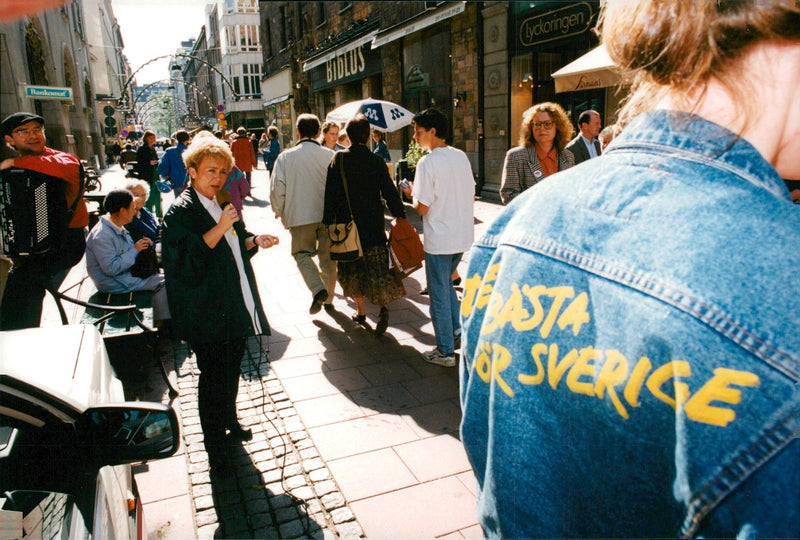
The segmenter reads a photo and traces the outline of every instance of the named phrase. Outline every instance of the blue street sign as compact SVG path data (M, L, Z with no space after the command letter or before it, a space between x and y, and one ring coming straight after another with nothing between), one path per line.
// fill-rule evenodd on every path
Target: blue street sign
M47 99L73 101L73 93L71 88L65 87L35 86L24 86L24 93L25 97L43 100Z

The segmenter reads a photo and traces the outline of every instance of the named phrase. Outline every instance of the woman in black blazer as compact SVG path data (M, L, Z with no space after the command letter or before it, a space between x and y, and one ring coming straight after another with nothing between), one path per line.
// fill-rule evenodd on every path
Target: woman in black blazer
M191 183L174 202L163 221L162 254L169 307L174 310L173 323L177 336L188 341L196 355L200 375L198 389L199 414L210 465L218 471L226 466L226 437L231 440L249 440L252 436L250 430L239 425L236 410L240 364L248 335L270 335L270 329L262 307L250 259L261 248L268 248L278 244L278 238L270 235L253 235L245 229L236 210L230 203L230 196L219 195L233 164L233 157L227 145L210 134L197 136L183 155Z

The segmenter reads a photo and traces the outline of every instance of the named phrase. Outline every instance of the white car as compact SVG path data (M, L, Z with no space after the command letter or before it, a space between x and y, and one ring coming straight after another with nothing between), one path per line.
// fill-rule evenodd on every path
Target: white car
M111 366L101 337L96 328L88 324L0 332L0 538L71 538L123 539L148 537L141 507L129 463L172 456L179 445L178 420L173 409L160 403L126 402L121 382L117 379Z

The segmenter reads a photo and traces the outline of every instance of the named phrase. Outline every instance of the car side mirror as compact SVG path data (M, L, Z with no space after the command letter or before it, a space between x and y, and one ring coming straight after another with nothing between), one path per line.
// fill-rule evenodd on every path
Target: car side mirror
M76 424L78 436L86 452L87 458L96 465L114 465L168 457L174 454L179 445L180 432L176 413L171 407L158 403L127 402L122 403L89 408L80 416Z

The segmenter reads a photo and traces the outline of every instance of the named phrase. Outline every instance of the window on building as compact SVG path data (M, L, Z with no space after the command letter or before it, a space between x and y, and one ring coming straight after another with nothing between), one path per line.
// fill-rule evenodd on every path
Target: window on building
M295 42L295 31L294 24L293 13L287 12L287 16L284 21L286 26L286 36L288 40L286 44ZM290 4L289 11L296 4Z
M261 73L259 64L245 64L242 66L243 70L243 78L244 94L248 94L260 96L260 83Z
M324 25L327 21L326 6L326 2L316 2L317 10L317 18L316 22L317 26Z
M236 94L251 97L256 97L260 96L260 90L261 68L260 64L237 64L229 66L229 77Z
M224 28L225 45L225 49L228 53L232 52L236 52L238 50L236 34L237 26L229 26Z
M240 50L245 51L258 51L259 47L259 43L258 26L254 25L242 25L238 27L240 34Z
M236 8L237 12L242 13L258 13L258 0L237 0Z
M271 35L272 25L270 24L261 25L264 29L264 36L265 40L264 44L266 48L267 54L268 57L272 57L274 54L272 43L272 33Z
M74 3L70 5L70 7L72 13L73 29L79 36L84 37L84 27L82 18L80 5L78 3Z
M209 32L210 36L214 36L218 35L218 29L216 13L215 11L210 18L209 16Z
M227 14L240 13L258 13L258 0L226 0L225 4L225 9Z
M288 46L287 33L287 19L286 6L280 6L279 9L280 20L279 23L280 33L281 39L280 48L284 48Z
M240 79L241 71L241 66L237 64L229 66L229 70L228 77L233 86L233 92L238 95L242 93L241 88L241 83Z
M300 26L299 31L299 36L304 37L309 36L312 28L309 12L308 10L310 9L306 4L302 4L300 8L301 14L300 12L299 23Z

